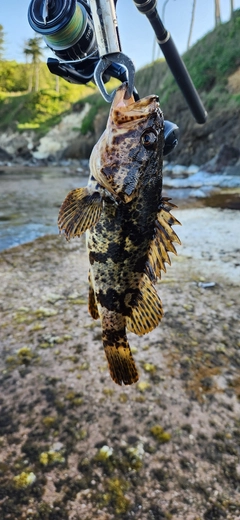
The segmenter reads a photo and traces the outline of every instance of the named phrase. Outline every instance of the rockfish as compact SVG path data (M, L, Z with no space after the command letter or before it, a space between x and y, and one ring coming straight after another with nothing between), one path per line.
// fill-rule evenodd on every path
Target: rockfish
M83 188L75 189L68 194L61 207L58 222L59 230L64 233L68 240L87 231L86 239L90 262L89 279L89 312L94 319L100 318L102 326L102 340L112 379L118 384L132 384L138 380L138 373L127 338L126 329L138 335L146 334L157 326L161 320L163 313L162 304L154 285L161 274L161 270L166 271L165 262L170 263L168 252L176 253L173 242L181 243L178 237L172 229L172 225L180 223L169 213L174 205L162 197L162 171L164 136L163 132L164 122L157 95L151 95L135 102L133 97L125 99L126 87L124 83L117 91L111 108L105 131L93 149L90 159L90 176L88 186Z

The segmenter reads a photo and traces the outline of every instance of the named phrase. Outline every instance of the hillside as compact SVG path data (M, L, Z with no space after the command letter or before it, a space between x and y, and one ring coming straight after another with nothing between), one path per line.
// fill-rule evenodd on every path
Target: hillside
M165 63L156 63L137 73L136 82L141 96L147 95L151 89L159 95L162 108L166 119L172 120L180 126L181 136L180 142L175 152L171 155L171 159L184 164L196 163L201 164L212 158L224 142L239 149L240 113L240 57L239 53L240 41L240 10L236 10L233 20L219 26L213 31L197 42L183 57L184 62L208 112L207 124L201 125L196 124L181 93Z
M179 145L170 160L187 165L191 163L201 164L212 158L224 142L239 149L240 117L240 58L239 54L240 38L240 10L236 10L233 20L219 26L194 45L183 57L184 61L209 114L207 123L203 125L196 124L164 60L159 60L136 73L136 85L141 97L153 93L158 94L165 118L174 121L180 128L181 136ZM94 87L72 85L60 79L60 92L55 92L55 78L48 73L46 66L41 63L41 90L37 92L15 91L20 88L26 89L29 65L18 64L11 62L1 62L0 69L0 148L4 148L7 136L13 132L16 140L16 132L21 134L23 140L23 131L26 140L32 140L30 148L36 150L40 138L63 119L66 115L79 113L88 102L89 108L74 129L75 133L71 143L66 143L66 149L61 151L62 157L87 157L104 128L109 110L109 105L103 100ZM26 132L31 132L31 137L26 136ZM81 135L88 137L81 139ZM5 141L1 138L4 134Z

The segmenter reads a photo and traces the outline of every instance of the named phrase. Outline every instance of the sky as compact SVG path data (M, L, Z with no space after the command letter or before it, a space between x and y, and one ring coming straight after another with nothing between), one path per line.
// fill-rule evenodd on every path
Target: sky
M137 70L162 55L154 43L154 32L146 16L140 13L132 0L118 0L117 9L117 14L120 37L123 52L132 59ZM27 13L30 2L29 0L10 0L12 1L1 0L0 13L0 24L3 26L5 35L5 49L4 58L8 60L25 61L23 51L24 43L35 35L28 23ZM186 51L189 30L192 10L193 0L169 0L166 6L165 13L164 24L166 28L170 33L180 54ZM208 32L212 30L214 26L214 0L196 0L195 22L193 29L191 44L193 44ZM220 0L221 18L223 22L228 21L230 16L230 0ZM158 10L161 17L164 0L158 0ZM234 0L234 9L240 8L240 0ZM47 50L44 56L51 56L51 52Z

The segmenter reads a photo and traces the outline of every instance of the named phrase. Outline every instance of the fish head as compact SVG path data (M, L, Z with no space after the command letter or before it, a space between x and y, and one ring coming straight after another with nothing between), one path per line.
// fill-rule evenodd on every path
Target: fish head
M150 182L152 178L157 176L162 181L162 168L164 137L163 127L164 123L163 115L160 109L158 96L151 95L137 101L132 96L126 100L127 85L123 83L116 93L110 111L106 129L93 150L90 159L90 170L97 182L117 199L126 202L131 201L143 187L145 183Z

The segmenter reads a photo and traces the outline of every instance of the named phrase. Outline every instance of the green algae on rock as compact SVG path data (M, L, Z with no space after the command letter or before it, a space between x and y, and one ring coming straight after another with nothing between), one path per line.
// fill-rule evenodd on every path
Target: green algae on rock
M154 438L161 444L169 442L171 438L171 434L164 431L164 429L159 425L155 425L151 427L150 431Z
M39 457L39 460L42 465L45 466L51 465L57 463L63 463L65 462L65 458L62 456L61 452L56 451L52 450L47 451L49 452L42 452Z
M34 473L32 472L22 472L22 473L13 477L13 480L16 487L20 489L21 488L25 488L31 485L36 481L36 477Z

